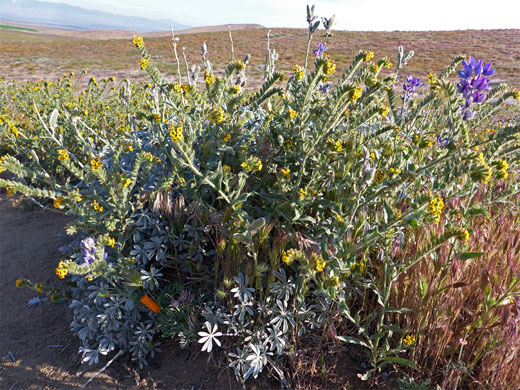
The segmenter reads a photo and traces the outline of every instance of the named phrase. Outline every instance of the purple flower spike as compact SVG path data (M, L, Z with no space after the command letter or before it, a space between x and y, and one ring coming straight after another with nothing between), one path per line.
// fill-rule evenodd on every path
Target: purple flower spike
M322 43L319 43L317 49L314 49L313 51L316 58L321 57L328 49L329 48Z
M459 92L462 93L465 98L465 103L462 107L462 115L464 120L471 120L476 114L469 109L473 103L482 103L487 96L482 92L490 90L489 83L490 80L484 76L490 76L495 73L495 69L491 69L492 63L483 64L483 60L477 60L472 56L470 56L469 62L464 60L462 63L464 70L459 70L460 81L457 85Z
M95 254L96 250L96 244L95 240L91 237L89 237L81 241L80 245L81 249L81 252L83 256L83 261L82 265L88 265L92 264L95 260L96 258ZM107 253L105 251L103 255L104 259L108 258L107 257Z

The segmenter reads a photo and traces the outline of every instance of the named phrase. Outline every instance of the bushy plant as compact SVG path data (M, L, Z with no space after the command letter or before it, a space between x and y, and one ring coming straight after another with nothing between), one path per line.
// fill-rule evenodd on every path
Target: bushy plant
M72 328L81 339L83 360L92 364L113 350L128 351L142 366L158 347L158 335L180 337L186 345L199 334L203 350L212 353L220 346L239 380L255 377L267 366L287 385L295 380L284 372L306 337L357 345L367 350L368 369L361 377L368 380L391 365L417 367L414 359L404 358L417 341L399 321L414 308L404 298L395 307L395 286L446 243L459 258L475 256L465 247L481 208L480 189L491 182L506 186L507 192L490 192L488 202L505 201L518 192L518 184L505 179L517 168L520 125L514 121L487 135L482 128L506 100L520 95L501 84L490 90L491 64L459 56L438 75L429 74L429 89L421 90L421 79L410 75L400 88L401 71L414 54L399 48L394 73L389 57L374 61L374 53L363 49L340 75L325 43L316 46L312 70L297 64L289 77L276 71L276 53L268 46L264 84L255 91L246 90L248 56L230 63L221 78L214 73L206 45L202 49L203 70L193 66L183 80L179 69L177 80L168 80L157 71L141 37L133 40L141 55L139 66L150 74L153 85L132 85L125 81L113 92L92 82L83 95L76 96L69 80L59 82L55 91L49 83L3 86L2 138L7 146L0 167L13 173L16 179L0 179L0 186L39 199L51 199L53 208L76 218L66 229L73 239L57 269L58 277L71 277L74 317ZM308 8L309 46L318 26L313 8ZM458 87L448 78L462 62ZM408 243L426 229L432 236ZM518 299L517 285L508 291L508 297ZM454 201L462 204L457 214L451 212ZM406 252L405 245L415 245L413 251ZM398 250L409 254L397 258Z

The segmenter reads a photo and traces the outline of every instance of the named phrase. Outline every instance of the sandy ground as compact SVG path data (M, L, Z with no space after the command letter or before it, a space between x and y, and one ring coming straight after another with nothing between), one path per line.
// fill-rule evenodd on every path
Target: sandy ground
M39 294L25 287L15 288L16 278L24 278L47 285L64 286L64 282L56 277L55 270L59 257L60 241L57 234L63 233L67 218L57 214L37 209L25 212L21 197L8 197L2 192L0 201L0 389L5 390L48 390L79 389L101 366L91 367L80 364L78 352L79 342L68 328L73 316L67 305L56 305L46 302L41 307L31 308L27 306L28 300ZM162 352L150 362L150 366L141 371L137 370L126 357L119 358L111 366L88 385L87 389L111 390L117 389L241 389L240 385L230 376L228 370L216 369L215 365L206 363L206 355L200 354L196 345L193 350L182 350L167 340L162 346ZM247 388L270 388L268 382L262 382ZM11 359L9 352L14 356L15 362Z

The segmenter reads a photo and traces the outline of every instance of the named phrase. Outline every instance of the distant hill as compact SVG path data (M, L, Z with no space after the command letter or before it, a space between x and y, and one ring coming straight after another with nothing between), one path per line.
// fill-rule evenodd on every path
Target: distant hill
M169 30L172 24L175 30L183 30L191 27L172 20L163 19L159 20L154 20L141 17L126 16L78 7L65 4L31 0L0 0L0 20L3 20L61 28L76 30L90 30L113 29L130 30L144 32L149 32Z

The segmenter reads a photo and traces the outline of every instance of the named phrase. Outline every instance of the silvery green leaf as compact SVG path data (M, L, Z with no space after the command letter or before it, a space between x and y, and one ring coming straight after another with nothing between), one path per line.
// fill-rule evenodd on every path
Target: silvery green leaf
M265 218L262 217L255 220L249 225L248 230L249 231L251 235L253 235L260 229L264 226L265 226L266 222Z
M58 112L57 108L56 110L55 108L51 114L49 121L49 126L53 133L57 126Z

